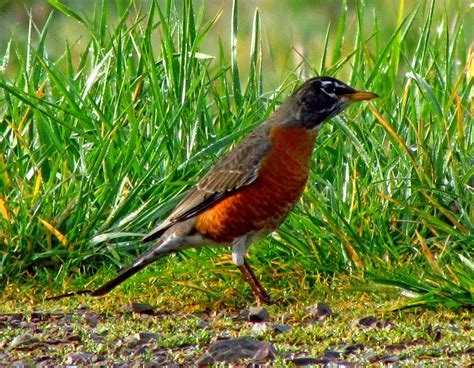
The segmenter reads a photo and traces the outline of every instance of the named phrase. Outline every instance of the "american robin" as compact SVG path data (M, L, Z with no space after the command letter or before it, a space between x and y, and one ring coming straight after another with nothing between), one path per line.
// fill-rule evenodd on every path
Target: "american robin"
M353 102L372 99L378 96L374 93L356 90L336 79L329 77L316 77L308 80L262 124L253 131L211 168L208 172L184 198L166 219L143 238L144 242L154 241L153 246L120 272L117 276L95 290L85 290L52 297L56 299L76 294L104 295L125 280L151 263L163 257L191 247L214 246L232 247L232 259L250 286L259 304L271 304L271 299L256 277L245 257L248 247L259 238L276 230L282 223L300 198L308 178L315 139L324 122L342 111Z

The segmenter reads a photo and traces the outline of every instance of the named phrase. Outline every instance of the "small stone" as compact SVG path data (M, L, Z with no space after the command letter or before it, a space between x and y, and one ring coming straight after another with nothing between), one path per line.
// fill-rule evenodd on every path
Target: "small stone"
M318 302L317 304L313 305L310 306L305 309L307 314L314 318L321 320L323 320L332 315L333 313L331 309L326 303L322 302Z
M71 342L72 343L80 343L81 341L81 337L78 335L72 335L67 337L67 341Z
M154 310L152 306L150 304L144 303L133 302L129 304L129 306L130 310L134 313L144 314L148 314L149 315L154 314Z
M277 354L277 352L273 345L269 343L263 343L262 345L255 354L254 356L254 360L259 361L274 360Z
M138 337L136 336L139 334L132 334L134 335L129 335L125 337L124 337L123 341L129 348L133 348L139 345L140 345L140 341Z
M35 311L31 313L31 322L40 322L49 320L51 316L50 313L43 312L39 311Z
M30 334L23 334L15 337L10 344L10 347L14 349L17 348L30 346L39 342L39 340L37 337L29 335Z
M273 359L277 353L276 349L270 344L266 342L262 342L251 337L247 336L238 338L218 341L210 345L208 351L202 355L197 362L197 366L208 365L217 362L234 362L243 359L247 359L251 358L261 360Z
M72 321L72 315L68 314L65 315L58 320L58 323L62 325L66 324L70 324Z
M400 351L405 349L408 347L404 344L390 344L392 345L388 345L385 347L386 351L392 352L393 351Z
M58 320L64 317L65 314L63 310L61 309L57 309L52 312L51 313L51 318L55 320Z
M323 354L323 358L329 359L332 360L338 359L342 357L342 356L341 352L334 350L325 350Z
M328 362L325 360L323 360L310 357L304 357L300 358L296 358L288 361L291 363L296 366L307 366L312 365L310 366L317 365L325 364Z
M359 327L368 328L376 326L377 320L375 316L368 316L366 317L360 318L357 322L357 324Z
M69 365L83 365L92 363L97 360L94 359L94 354L92 354L88 352L82 352L78 353L72 353L66 356L66 364Z
M240 311L238 315L234 316L233 319L238 320L244 321L248 321L249 319L249 310L245 309L245 310Z
M158 334L149 332L140 332L139 335L141 340L147 342L151 340L154 340L158 338Z
M136 333L132 335L125 337L124 342L130 347L135 347L139 345L142 345L149 341L153 339L156 339L158 335L153 333L143 332L139 332L141 333Z
M85 312L83 315L83 317L89 326L93 328L96 327L101 317L99 314L92 312Z
M252 327L251 332L254 334L260 335L268 331L269 329L269 327L267 323L255 323Z
M381 321L377 321L376 326L377 328L382 329L390 329L394 326L393 323L387 320L379 320Z
M286 324L273 324L272 326L275 331L275 332L280 333L285 333L290 331L292 327Z
M379 357L378 356L376 353L369 353L367 354L362 358L363 360L371 362L371 363L377 361Z
M64 339L55 338L52 338L44 340L41 342L45 345L51 345L49 346L57 345L65 343L69 342L68 341Z
M201 355L196 362L196 365L199 367L206 367L214 363L214 359L211 354L207 353L205 353Z
M20 322L24 320L24 318L22 314L18 314L16 313L8 316L8 322Z
M388 356L384 357L381 361L384 363L392 363L397 362L402 358L399 356L391 355L393 356Z
M394 325L391 321L385 320L379 320L374 316L366 316L352 322L352 327L357 327L367 329L371 329L375 328L380 329L391 329Z
M54 361L53 359L47 357L43 357L36 361L34 367L52 367L57 366Z
M262 322L267 321L270 317L269 313L266 308L260 307L251 307L249 310L249 320L252 322Z
M359 343L355 344L347 344L343 345L338 349L341 351L345 354L354 354L359 351L361 351L365 349L365 347L363 344Z
M333 314L332 310L331 309L327 304L323 302L319 302L318 304L317 302L317 309L319 316L325 316L325 317Z

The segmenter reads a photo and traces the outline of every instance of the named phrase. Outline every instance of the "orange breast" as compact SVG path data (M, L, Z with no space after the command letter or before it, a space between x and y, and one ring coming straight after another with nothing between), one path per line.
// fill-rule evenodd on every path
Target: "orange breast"
M309 132L304 128L296 126L288 128L272 128L269 135L273 146L262 161L258 174L258 178L251 184L238 190L215 204L197 217L195 226L198 231L217 242L229 242L252 231L258 231L267 233L276 229L284 220L299 199L307 181L316 132Z

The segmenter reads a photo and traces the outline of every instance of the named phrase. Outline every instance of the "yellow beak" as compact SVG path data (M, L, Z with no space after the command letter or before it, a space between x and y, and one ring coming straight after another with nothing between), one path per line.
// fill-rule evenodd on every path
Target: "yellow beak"
M379 97L377 94L371 92L365 91L357 91L353 93L345 95L344 97L346 97L350 102L354 102L364 100L370 100Z

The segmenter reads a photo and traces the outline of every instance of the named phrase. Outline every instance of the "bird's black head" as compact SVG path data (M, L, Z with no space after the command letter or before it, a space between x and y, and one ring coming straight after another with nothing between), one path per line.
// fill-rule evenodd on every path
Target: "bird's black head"
M299 107L296 117L300 124L309 129L318 128L322 126L323 122L341 112L349 105L354 102L364 100L369 100L378 97L375 93L356 90L344 83L334 78L328 77L316 77L306 81L293 95Z

